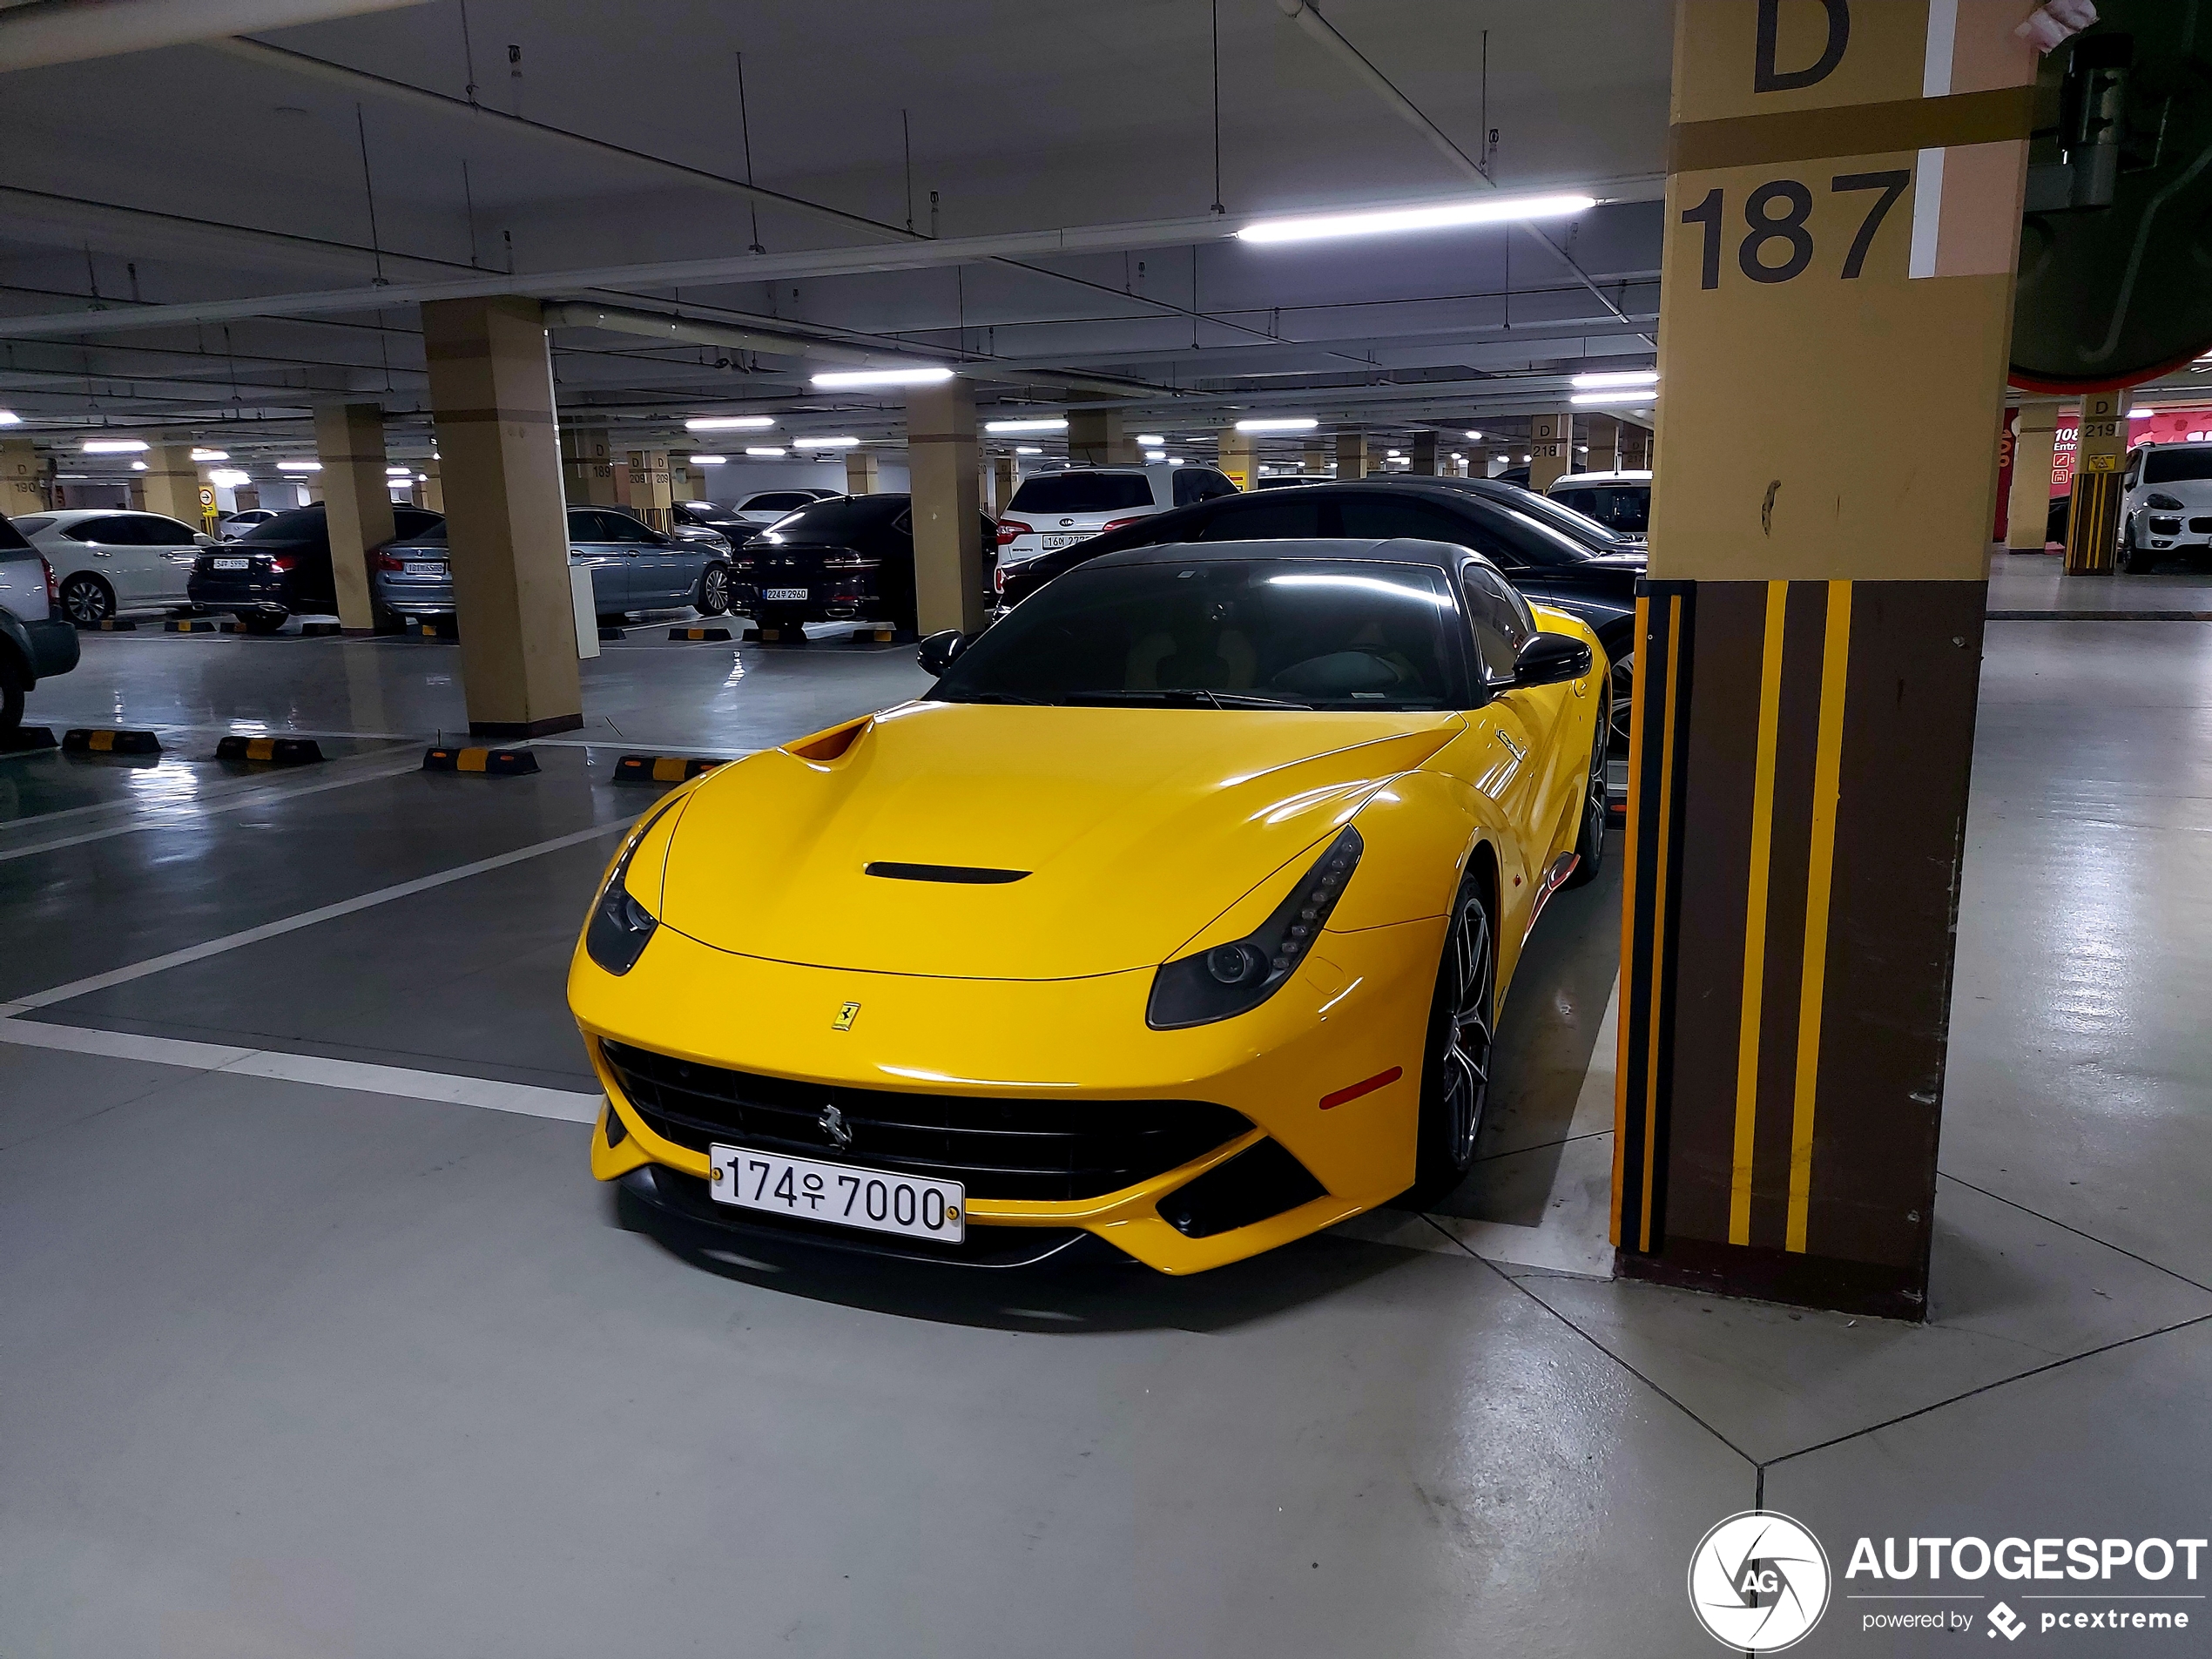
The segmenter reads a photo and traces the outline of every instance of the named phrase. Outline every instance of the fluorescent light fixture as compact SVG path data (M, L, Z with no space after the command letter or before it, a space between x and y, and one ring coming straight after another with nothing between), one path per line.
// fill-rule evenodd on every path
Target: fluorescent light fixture
M861 441L857 437L849 435L836 435L819 437L792 437L790 447L795 451L802 449L815 450L831 448L846 448L858 446Z
M131 463L132 469L136 471L145 471L149 470L148 463L142 461L135 461Z
M1034 419L992 421L986 423L986 430L992 433L1015 434L1064 431L1069 424L1065 418L1041 418Z
M1149 462L1159 462L1166 460L1164 449L1150 449L1143 452L1145 460Z
M248 484L252 482L249 473L233 468L213 470L210 475L210 483L216 487L233 489Z
M81 453L91 455L111 455L134 454L145 451L150 446L145 442L132 439L87 439L81 445Z
M685 423L687 429L692 431L734 430L758 430L773 427L776 423L774 417L762 415L738 415L735 416L706 416L688 418Z
M1236 422L1235 429L1240 432L1258 433L1308 431L1315 429L1318 426L1318 419L1312 417L1286 417L1283 418L1260 418L1243 420Z
M698 453L687 455L688 464L695 466L717 466L727 463L727 456L720 454L711 454Z
M1467 430L1465 434L1466 438L1471 442L1481 442L1483 435L1481 432L1475 430Z
M2127 416L2131 421L2150 418L2161 411L2148 408L2131 408Z
M1167 464L1175 465L1182 465L1184 458L1173 455L1167 455L1163 457Z
M421 483L426 483L429 481L428 473L417 473L415 476L415 482Z
M1570 385L1576 389L1590 389L1622 387L1649 387L1656 384L1660 377L1656 370L1613 371L1577 374L1571 378Z
M1017 455L1033 455L1044 454L1043 448L1038 446L1016 446L1014 453Z
M787 454L786 450L779 447L747 447L745 452L748 457L758 458L782 458Z
M57 472L55 475L58 482L89 482L91 475L79 474L64 474Z
M1402 460L1406 458L1404 453L1396 449L1386 450L1386 458L1389 460Z
M832 372L813 375L811 384L819 389L941 383L953 378L954 370L947 367L934 366Z
M211 462L226 461L230 458L227 452L219 449L196 447L190 451L190 459L195 462Z
M10 409L0 408L0 426L11 426L22 424L22 418L19 414Z
M413 476L413 469L406 466L388 466L386 469L387 475L390 477L407 478Z
M322 464L318 461L299 460L279 461L276 464L278 470L293 473L309 473L321 471Z
M1557 193L1521 196L1491 196L1426 206L1263 220L1244 226L1236 234L1239 239L1258 243L1278 243L1457 227L1474 225L1571 216L1596 206L1595 198L1580 194Z
M1136 441L1141 448L1163 448L1166 441L1163 435L1144 435L1139 434Z
M1577 406L1603 404L1630 404L1648 401L1650 395L1648 388L1575 393L1570 395L1569 402Z

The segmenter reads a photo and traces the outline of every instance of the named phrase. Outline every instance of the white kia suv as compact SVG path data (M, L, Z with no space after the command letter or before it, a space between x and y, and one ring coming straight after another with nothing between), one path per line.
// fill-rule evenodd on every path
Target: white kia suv
M1238 492L1235 484L1214 467L1176 462L1160 462L1139 466L1072 469L1029 475L1019 484L998 523L995 588L1002 593L1008 572L1046 552L1057 550L1136 520L1184 505Z

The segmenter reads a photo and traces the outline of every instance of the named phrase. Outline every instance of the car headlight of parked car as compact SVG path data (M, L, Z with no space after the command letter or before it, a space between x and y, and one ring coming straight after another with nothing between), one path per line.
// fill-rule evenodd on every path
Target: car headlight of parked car
M2161 492L2155 492L2145 498L2145 505L2150 509L2177 513L2185 509L2185 503L2169 495Z
M1147 1009L1147 1024L1155 1029L1182 1028L1232 1017L1263 1004L1289 978L1322 930L1357 866L1365 845L1356 828L1345 826L1288 896L1257 930L1241 940L1214 946L1163 965L1157 972Z
M633 968L658 925L656 917L627 890L626 875L637 851L667 808L665 805L639 825L619 856L594 907L585 931L585 951L593 961L610 974L623 976Z

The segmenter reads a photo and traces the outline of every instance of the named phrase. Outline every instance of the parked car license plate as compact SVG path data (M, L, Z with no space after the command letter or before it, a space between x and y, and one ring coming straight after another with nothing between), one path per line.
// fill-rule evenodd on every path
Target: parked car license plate
M448 568L444 561L406 561L402 566L406 574L418 576L445 576Z
M1049 551L1059 550L1087 538L1082 535L1047 534L1042 539L1044 550Z
M219 571L242 571L249 569L249 561L243 558L215 558L211 563L212 569Z
M866 1230L952 1243L963 1240L966 1217L964 1187L958 1184L790 1157L724 1144L709 1147L711 1197L725 1204Z
M768 602L785 603L805 603L809 596L809 589L803 587L779 587L764 589L763 598Z

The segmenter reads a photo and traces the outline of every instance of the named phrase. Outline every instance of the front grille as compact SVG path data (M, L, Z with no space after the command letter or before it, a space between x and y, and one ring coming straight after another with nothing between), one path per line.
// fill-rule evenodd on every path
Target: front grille
M2204 534L2212 533L2212 516L2198 516L2189 519L2189 529L2192 534Z
M665 1140L702 1152L713 1142L960 1182L973 1198L1055 1202L1096 1197L1165 1172L1244 1133L1251 1126L1242 1115L1213 1103L1175 1100L1094 1101L934 1095L802 1082L693 1063L611 1042L602 1048L620 1086L645 1123ZM841 1150L821 1123L828 1107L836 1106L852 1142Z

